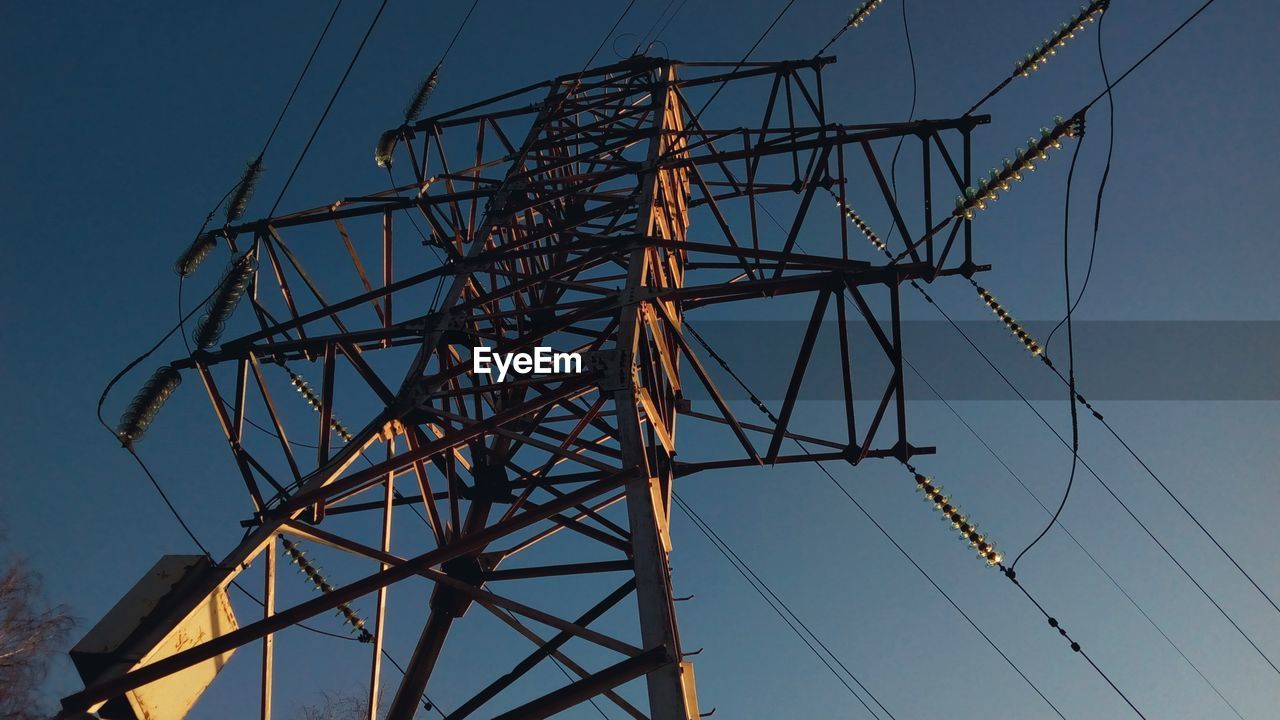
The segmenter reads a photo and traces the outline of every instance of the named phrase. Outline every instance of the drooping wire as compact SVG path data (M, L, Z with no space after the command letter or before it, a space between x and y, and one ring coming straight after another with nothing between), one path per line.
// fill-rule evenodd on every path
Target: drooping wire
M1103 51L1103 25L1106 18L1105 14L1099 18L1097 30L1097 46L1099 63L1106 90L1106 96L1108 100L1108 147L1103 172L1096 195L1093 219L1092 236L1088 262L1084 278L1076 298L1069 308L1074 311L1083 298L1091 277L1096 253L1103 196L1112 166L1115 134L1115 104ZM1045 339L1044 347L1046 352L1053 337L1066 320L1065 315Z
M907 121L909 124L913 119L917 107L918 91L918 84L917 69L907 11L907 0L901 2L903 27L905 40L911 72L911 95L912 99ZM896 202L897 195L896 178L896 166L905 135L900 135L896 143L895 148L891 161L891 192ZM896 223L891 225L885 240L886 243L891 240L897 228Z
M689 0L681 0L680 4L667 20L663 24L654 36L649 42L645 49L645 55L656 43L657 45L669 26L685 7ZM666 46L664 42L664 49Z
M164 335L146 351L131 361L123 368L115 374L106 385L96 405L96 415L99 422L106 430L119 439L115 430L108 424L102 416L102 409L113 388L121 378L142 362L152 355L171 337L182 329L185 322L213 298L218 289L215 287L198 305L179 319L168 332Z
M643 35L640 36L635 46L629 55L633 57L640 54L640 48L659 25L677 0L669 0Z
M1224 609L1220 604L1181 563L1155 535L1149 528L1097 473L1084 459L1079 459L1079 463L1084 467L1147 535L1169 558L1175 565L1211 603L1232 626L1258 653L1278 674L1280 671L1272 661ZM1064 446L1071 450L1071 446L1031 403L1025 396L978 346L973 340L915 280L911 280L910 285L918 291L930 305L934 307L971 348L975 350L979 355L1032 412L1036 415L1040 422L1054 434ZM877 247L888 257L892 260L893 256L869 228L864 228L865 222L859 227ZM1120 440L1118 435L1098 412L1082 397L1077 392L1076 400L1089 409L1094 416L1104 423L1115 437ZM763 403L748 391L749 398L760 407L776 425L777 420L763 407ZM779 229L785 231L777 220L764 207L760 206ZM1253 579L1228 555L1232 561L1252 583ZM1038 356L1052 368L1052 364L1042 352ZM1130 447L1128 451L1146 467L1144 463ZM730 370L730 375L742 386L742 381ZM1147 472L1160 481L1148 467ZM1063 382L1067 382L1065 377L1058 373ZM1255 587L1262 593L1262 589L1254 582ZM1073 459L1078 455L1073 452ZM839 203L838 196L834 196ZM846 210L851 209L843 205ZM1271 600L1264 592L1264 596ZM1166 487L1166 492L1171 492ZM1122 444L1127 445L1121 440ZM802 247L797 243L798 247Z
M924 569L841 483L826 468L822 461L815 461L815 465L829 480L933 587L1040 697L1061 718L1066 718L1030 678L1004 652ZM779 421L768 408L723 358L706 341L685 317L681 327L688 330L699 344L718 365L730 375L762 413L776 425ZM807 446L796 438L791 439L804 453L809 454Z
M1091 276L1100 221L1101 202L1111 165L1114 141L1114 102L1113 89L1130 74L1144 63L1217 0L1208 0L1169 33L1123 73L1113 81L1109 81L1102 48L1102 23L1105 19L1105 13L1099 21L1098 34L1098 45L1099 59L1105 83L1104 89L1087 104L1082 111L1088 109L1105 97L1111 111L1109 115L1109 142L1106 163L1095 203L1093 232L1088 269L1080 292L1070 309L1078 305ZM1280 613L1280 606L1240 564L1150 467L1117 432L1114 427L1077 392L1073 392L1073 397L1090 409L1092 413L1165 492L1276 611ZM1042 358L1055 372L1064 383L1070 383L1053 365L1048 355L1044 354ZM1048 338L1066 321L1065 316ZM1234 620L1228 619L1235 626Z
M1075 387L1073 328L1072 317L1073 299L1071 294L1069 252L1069 225L1071 202L1071 189L1074 172L1084 140L1083 133L1075 145L1066 184L1063 230L1063 267L1068 345L1068 367L1072 457L1068 481L1060 503L1047 525L1015 558L1009 567L1014 569L1019 561L1053 528L1065 507L1072 489L1079 461L1079 427L1078 408Z
M686 318L685 326L689 328L694 336L713 359L715 359L721 367L725 369L730 375L739 385L746 392L748 396L757 407L763 413L776 425L778 421L759 398L749 389L738 375L728 366L727 362L716 353L701 337L688 323ZM848 214L851 222L855 222L858 226L859 230L863 232L864 236L865 234L869 240L891 260L893 259L892 253L889 252L886 245L881 241L869 227L856 216L856 213L853 213L851 208L844 204L840 201L838 196L833 193L831 193L836 200L838 206ZM835 479L826 469L824 465L820 462L815 462L819 468L841 491L851 501L867 516L870 521L874 524L889 538L891 542L894 542L895 546L898 544L894 541L892 537L882 528L879 525L856 500L848 492L843 486L838 483ZM943 312L944 317L947 317L945 313L933 300L928 294L914 279L910 281L911 286L915 288L919 292L923 295L928 302L936 307L940 311L938 312ZM1006 656L1005 660L1011 664L1014 668L1041 696L1050 706L1054 708L1055 712L1057 711L1057 708L1053 706L1043 694L1039 693L1039 689L1024 675L1021 672L1016 665L1013 665L1011 661L1010 662ZM1114 684L1105 675L1093 662L1092 660L1089 660L1090 664L1101 674L1114 689L1128 702L1128 698L1124 696ZM916 565L917 569L922 573L932 582L932 580L915 562L908 554L907 556L905 552L899 545L899 550L906 556L908 560L912 562L913 565ZM766 213L774 223L781 230L782 228L779 222L762 206ZM976 630L986 638L985 633L983 633L979 627L970 619L965 615L966 619L969 619L970 624L973 625ZM1038 411L1035 411L1034 407L1029 404L1024 397L1023 399L1028 405L1037 415L1043 422L1047 423L1042 416L1040 416ZM807 448L805 448L804 444L798 440L793 440L797 445L807 452ZM989 638L987 638L988 643L992 644L993 647L1003 656L1005 656L1003 652L991 642ZM950 601L950 597L946 595L946 593L941 590L941 588L934 583L935 587ZM951 600L953 606L964 615L964 612ZM951 325L963 334L959 327L952 321ZM844 294L842 292L841 299L842 303L847 301ZM1100 483L1102 482L1100 477L1098 477L1096 473L1093 473ZM1053 430L1056 435L1056 430L1049 426L1051 430ZM973 345L973 341L969 340L970 345ZM910 463L907 468L911 469ZM1009 382L1006 377L1005 381L1008 383ZM1058 439L1062 440L1061 435ZM799 248L803 251L803 247ZM1226 704L1230 706L1230 702ZM988 360L989 365L991 360ZM1104 487L1107 487L1104 482ZM1137 516L1134 516L1135 521ZM1177 563L1176 558L1174 563ZM1062 713L1059 713L1060 718ZM830 192L829 188L827 192ZM949 316L947 320L950 320ZM976 345L974 345L974 346L976 350ZM1021 398L1021 393L1019 393L1019 394ZM1065 440L1063 440L1063 441L1065 445ZM1092 471L1091 467L1090 469L1091 473ZM1150 534L1149 530L1147 534ZM995 368L994 364L992 367ZM1084 466L1088 467L1087 464ZM1119 500L1118 496L1116 499ZM1016 388L1014 388L1016 393ZM1193 577L1193 582L1195 582ZM1221 693L1218 694L1221 696ZM966 338L968 340L967 335ZM1184 573L1186 572L1184 569ZM1255 648L1257 647L1255 644ZM1078 153L1078 147L1077 150ZM936 395L936 389L935 392Z
M696 527L784 622L874 718L879 720L879 716L844 678L818 649L819 646L872 700L889 717L896 720L894 716L865 685L834 653L755 572L693 507L677 494L673 493L673 500L690 519Z
M1272 598L1243 567L1215 536L1195 515L1150 466L1124 439L1097 409L1076 389L1075 394L1076 400L1087 409L1094 418L1110 433L1157 484L1175 503L1184 514L1188 517L1274 609L1280 612L1280 608ZM1068 384L1068 380L1054 364L1047 354L1040 358L1064 384Z
M994 642L972 619L905 550L865 508L862 504L855 499L842 484L837 481L821 462L815 462L817 466L840 491L894 546L926 579L1005 661L1050 707L1059 717L1065 719L1062 713L1044 694L1040 689ZM807 452L807 448L798 440L793 441Z

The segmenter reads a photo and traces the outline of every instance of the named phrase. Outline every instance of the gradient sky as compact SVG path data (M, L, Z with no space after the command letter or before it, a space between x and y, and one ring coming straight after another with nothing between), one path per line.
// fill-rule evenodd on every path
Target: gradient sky
M134 464L95 420L93 408L106 381L175 320L172 260L262 141L331 7L329 3L82 3L0 4L0 55L9 87L0 117L4 265L0 285L0 442L6 462L0 492L6 551L25 556L44 574L49 599L67 604L86 630L163 554L194 550ZM1271 142L1280 105L1272 78L1279 61L1280 3L1221 0L1116 90L1116 151L1092 283L1078 318L1125 320L1280 320L1273 210L1280 182ZM813 467L791 467L692 478L679 490L899 718L1049 718L1052 712ZM1100 409L1274 598L1280 595L1276 517L1279 409L1275 402L1110 402ZM683 517L676 515L675 578L684 644L695 650L701 708L723 717L867 717L863 711ZM852 492L1070 718L1121 718L1129 711L1001 576L978 563L913 493L899 468L887 462L833 469ZM1249 720L1272 717L1280 703L1280 679L1090 478L1079 477L1063 520ZM1150 718L1221 718L1234 716L1068 539L1054 531L1019 568L1020 576ZM298 209L383 185L369 151L456 27L467 5L393 0L281 207ZM1079 5L1071 1L965 3L907 0L919 79L918 117L958 116ZM580 68L625 3L482 3L451 57L431 107L441 109ZM1052 319L1062 305L1060 228L1067 156L1052 160L981 220L980 259L995 266L983 280L1024 319ZM205 542L219 555L235 543L247 504L205 401L192 384L176 397L140 448ZM1280 657L1278 618L1097 423L1083 422L1082 455L1152 527L1270 656ZM940 448L923 462L1007 550L1019 550L1042 528L1046 516L939 402L914 402L911 408L913 442ZM851 123L905 119L912 93L899 0L889 0L831 49L840 61L824 73L830 118ZM1031 80L1019 80L984 108L994 120L975 134L975 168L1004 156L1055 114L1069 115L1102 88L1093 25ZM997 400L955 405L1020 477L1050 507L1060 497L1071 458L1021 403ZM780 2L691 0L662 38L672 58L737 60L768 23ZM370 2L347 2L273 148L264 185L274 195L376 7ZM321 688L357 690L345 646L296 630L280 638L278 713L315 700ZM1116 1L1105 24L1105 51L1114 77L1200 4L1199 0ZM758 59L808 57L827 40L855 4L800 0L756 53ZM1075 256L1083 270L1088 218L1105 151L1105 107L1096 108L1076 175ZM192 717L245 717L254 706L255 649L245 648ZM930 291L958 318L989 318L964 282L938 281ZM60 659L46 687L50 701L81 687L68 661ZM667 3L639 2L619 31L641 34ZM448 708L465 697L448 683L468 670L461 664L443 667L434 695ZM796 419L801 432L831 423L832 407L815 401ZM1067 403L1043 402L1039 407L1062 432L1067 426ZM107 409L113 419L140 381L126 380ZM480 627L477 641L514 644L500 627ZM906 295L908 318L936 319L925 303ZM564 680L545 667L530 680L548 690ZM953 358L977 375L990 372L975 355ZM392 640L392 654L407 659L414 637ZM771 317L800 319L794 307L779 303ZM706 117L741 124L723 104ZM565 717L599 717L588 705Z

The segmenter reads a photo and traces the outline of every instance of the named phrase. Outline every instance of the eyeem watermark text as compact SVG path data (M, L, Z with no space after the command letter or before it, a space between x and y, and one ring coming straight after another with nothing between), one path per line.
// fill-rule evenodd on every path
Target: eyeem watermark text
M575 352L558 352L549 347L537 346L530 352L500 353L486 346L472 347L472 372L478 375L482 374L496 376L497 383L505 381L510 373L517 375L582 373L582 359L580 354Z

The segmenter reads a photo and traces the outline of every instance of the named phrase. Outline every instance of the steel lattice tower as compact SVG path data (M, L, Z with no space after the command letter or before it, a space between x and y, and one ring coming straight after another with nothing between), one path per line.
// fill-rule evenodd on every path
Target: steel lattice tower
M823 460L905 459L931 450L908 443L898 299L900 283L975 272L969 222L933 207L933 193L969 186L969 134L985 117L854 126L827 122L820 71L832 58L766 63L688 63L640 57L516 90L389 131L379 147L412 182L314 208L222 228L218 240L251 270L245 296L222 341L172 364L203 384L254 507L245 538L234 550L178 586L64 706L73 712L122 706L124 694L261 641L264 718L270 714L273 635L310 618L373 597L367 640L374 714L387 632L416 635L416 647L386 713L393 720L413 717L442 657L484 650L445 641L470 612L490 613L533 644L515 667L495 667L447 717L541 718L600 695L637 719L690 720L698 715L692 667L682 652L669 569L671 496L676 479L711 470ZM813 308L774 424L741 421L714 381L707 356L685 332L685 314L709 306L784 295ZM830 439L797 435L789 425L822 322L838 318L845 424ZM367 563L364 576L288 607L276 608L276 557L281 538L344 552ZM207 638L172 641L176 629L254 564L265 568L265 614ZM502 382L471 372L471 348L483 345L508 353L543 346L585 358L583 372L524 376ZM868 322L880 353L891 368L865 422L856 422L847 320ZM895 262L853 259L877 255L866 243L852 244L840 208L831 213L830 198L892 220L898 234ZM689 97L705 97L724 84L750 92L757 106L737 105L741 116L761 118L752 127L704 128ZM883 148L905 138L919 147L912 212L896 200L880 164ZM415 577L434 587L415 627L389 627L387 589ZM551 657L574 674L573 681L550 693L516 699L522 676ZM517 599L520 583L575 576L575 590L537 607ZM682 461L677 426L694 422L724 436ZM573 562L530 564L522 559L549 543L562 543ZM631 605L632 633L596 628L602 615ZM392 518L423 528L418 544L393 545ZM783 234L762 229L756 212L766 202L782 216ZM620 687L644 677L649 707L625 699ZM429 254L424 245L445 257L437 268L406 267ZM565 647L591 647L593 665L578 664ZM864 197L850 198L850 170L863 179ZM810 452L783 452L793 438L810 444ZM694 396L710 398L714 413L694 410ZM836 247L841 251L809 255L800 246ZM288 398L289 385L302 392L310 407ZM316 378L314 388L295 371L305 365ZM316 441L305 454L293 441ZM403 513L418 508L426 524Z

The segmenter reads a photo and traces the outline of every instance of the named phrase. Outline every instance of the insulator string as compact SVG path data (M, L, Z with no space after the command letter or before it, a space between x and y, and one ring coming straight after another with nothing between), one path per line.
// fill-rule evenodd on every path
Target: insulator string
M1079 32L1096 19L1101 18L1109 6L1111 0L1095 0L1081 7L1079 13L1069 21L1062 24L1057 32L1044 40L1039 46L1019 60L1012 73L971 107L964 115L972 115L977 109L999 93L1018 77L1026 77L1047 63L1052 56Z
M875 8L883 1L881 0L867 0L852 12L844 24L833 36L814 56L820 56L836 42L848 31L861 25Z

